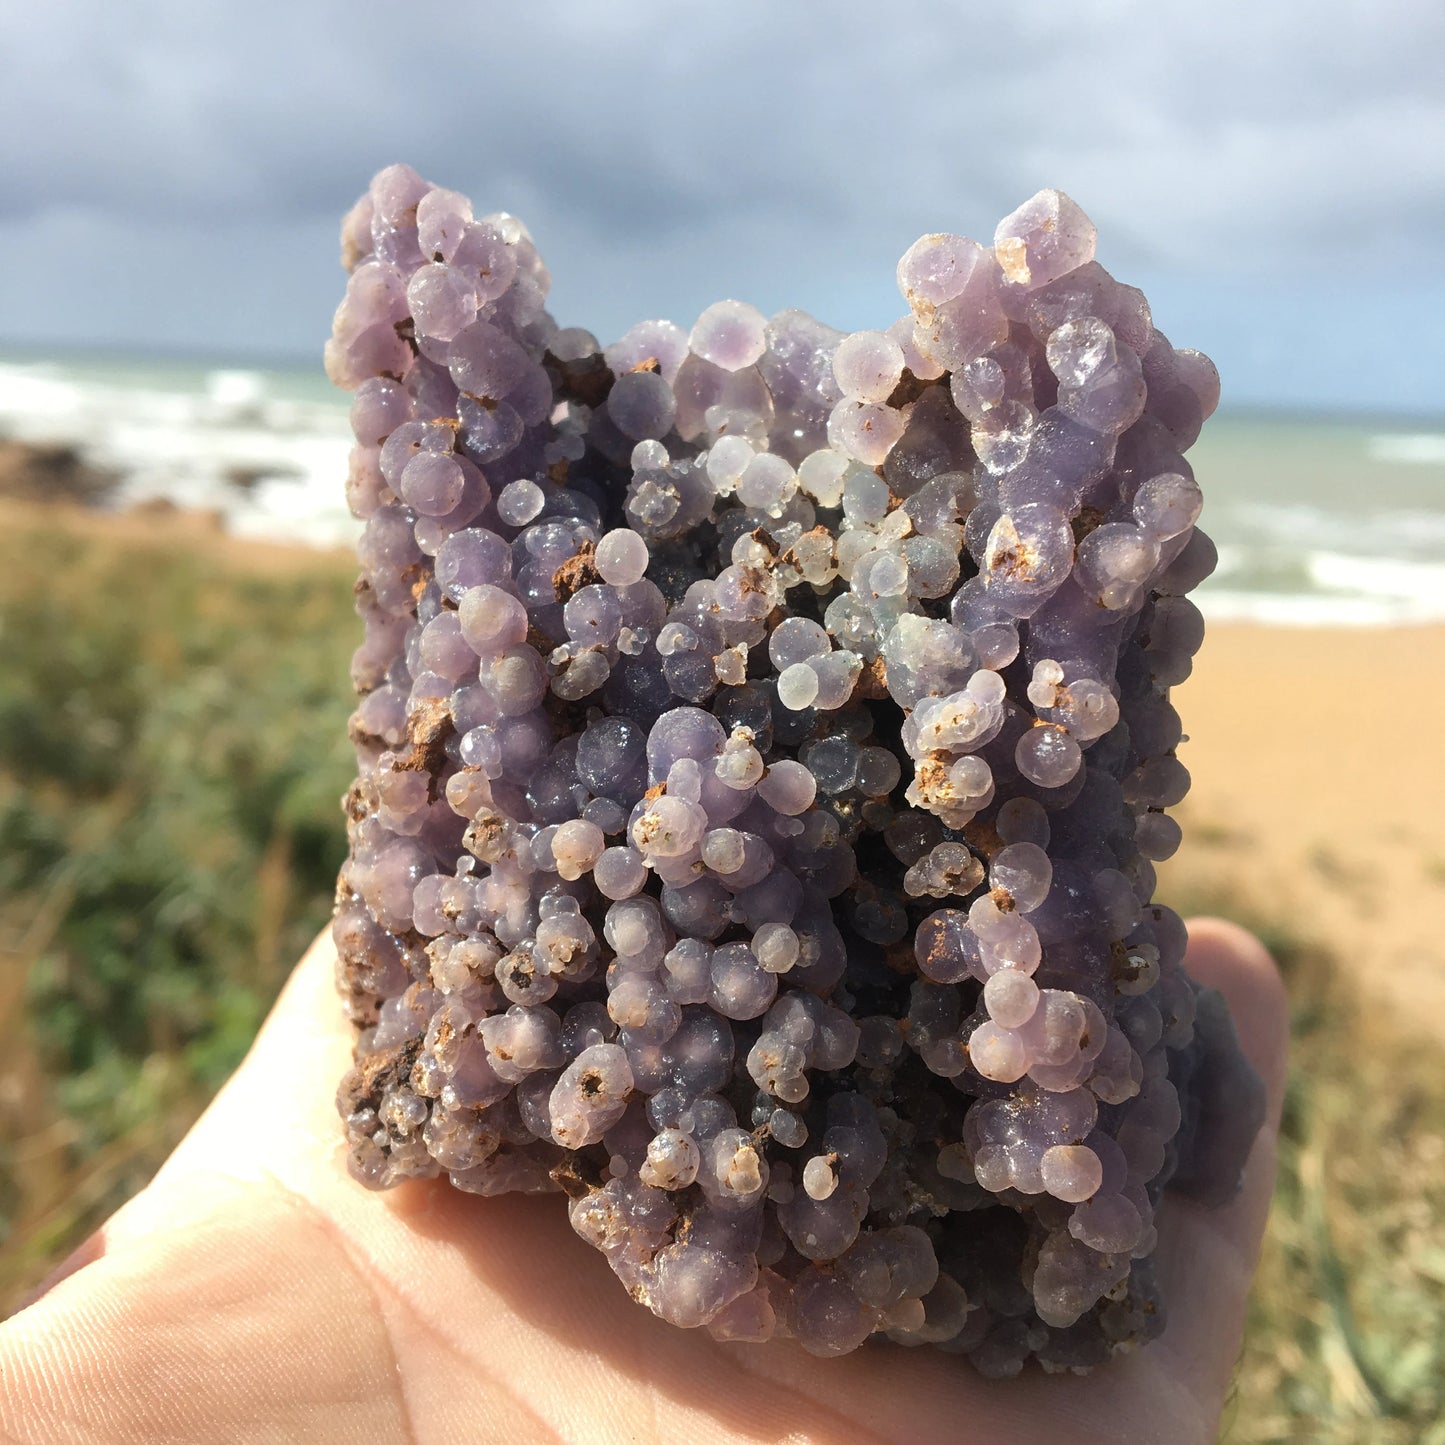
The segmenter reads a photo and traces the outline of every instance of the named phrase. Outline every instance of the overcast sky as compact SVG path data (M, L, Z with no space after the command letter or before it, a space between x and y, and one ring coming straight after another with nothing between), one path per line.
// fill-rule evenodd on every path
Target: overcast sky
M1150 291L1156 322L1176 341L1214 354L1233 403L1441 412L1445 407L1445 13L1441 0L1192 0L1010 0L1009 4L940 0L601 0L522 4L292 0L210 5L193 0L0 0L0 342L40 353L86 346L310 359L317 356L342 284L335 243L336 220L378 167L396 159L527 222L553 272L552 314L610 339L645 315L689 323L707 301L732 294L770 311L796 304L843 328L885 324L902 311L893 276L897 256L923 231L954 230L989 241L996 219L1042 185L1067 189L1097 221L1104 265Z

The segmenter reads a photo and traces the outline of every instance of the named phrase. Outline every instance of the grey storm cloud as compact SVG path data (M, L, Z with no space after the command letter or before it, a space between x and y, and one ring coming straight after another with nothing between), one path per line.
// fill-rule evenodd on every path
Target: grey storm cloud
M336 294L335 219L379 166L395 159L527 220L554 269L556 312L607 333L658 309L686 320L709 298L730 292L766 307L800 303L839 323L876 324L897 312L891 265L916 234L938 228L978 232L1042 184L1068 189L1100 224L1105 264L1153 277L1227 278L1234 287L1325 286L1347 274L1398 290L1440 274L1445 256L1445 9L1433 0L1181 4L1038 0L988 7L938 1L680 4L381 5L373 0L255 0L244 6L157 0L60 0L0 9L7 83L0 101L0 335L24 342L144 341L206 349L313 350Z

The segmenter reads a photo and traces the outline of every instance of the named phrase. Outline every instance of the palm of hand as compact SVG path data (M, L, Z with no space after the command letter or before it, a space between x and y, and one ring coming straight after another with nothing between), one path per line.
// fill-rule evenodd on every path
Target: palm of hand
M1246 1050L1269 1084L1271 1113L1236 1202L1213 1213L1176 1199L1164 1213L1160 1276L1176 1314L1161 1341L1088 1377L1025 1374L1009 1382L981 1381L964 1361L932 1351L870 1346L844 1359L816 1360L787 1340L761 1346L716 1344L704 1331L676 1331L631 1302L599 1256L574 1237L558 1201L517 1196L479 1201L439 1181L414 1182L386 1196L367 1193L347 1178L330 1098L349 1058L349 1033L331 994L332 951L325 937L310 949L242 1068L150 1186L88 1243L44 1297L0 1328L0 1433L10 1441L454 1440L629 1442L700 1440L1177 1442L1212 1441L1240 1339L1244 1304L1268 1204L1283 1073L1284 1005L1277 974L1257 942L1225 924L1193 927L1189 968L1229 996Z

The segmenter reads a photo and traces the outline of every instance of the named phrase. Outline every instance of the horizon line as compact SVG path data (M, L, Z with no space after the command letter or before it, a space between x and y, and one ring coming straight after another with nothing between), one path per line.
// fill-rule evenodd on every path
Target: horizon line
M126 363L183 365L212 370L264 371L312 374L317 380L326 380L320 345L312 358L297 351L265 352L247 350L209 351L198 348L129 346L118 343L97 342L89 345L61 346L42 352L29 343L0 335L0 364L59 364L102 361ZM1306 422L1314 421L1399 424L1413 422L1445 427L1445 411L1334 406L1324 403L1280 403L1247 401L1222 401L1216 414L1236 419L1254 418Z

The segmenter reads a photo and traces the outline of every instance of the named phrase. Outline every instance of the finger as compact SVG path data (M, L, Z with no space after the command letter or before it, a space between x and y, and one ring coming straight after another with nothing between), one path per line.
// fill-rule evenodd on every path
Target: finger
M111 1251L145 1239L190 1213L193 1190L182 1183L197 1176L220 1176L250 1183L280 1176L292 1187L338 1178L340 1137L332 1106L336 1086L350 1061L352 1033L335 992L333 977L335 956L328 928L315 939L292 974L242 1064L143 1191L128 1201L25 1298L19 1309L33 1306Z
M104 1256L107 1242L107 1225L102 1225L76 1247L36 1286L25 1294L12 1312L12 1317L42 1299L63 1282Z
M1266 1085L1269 1124L1277 1129L1285 1091L1288 1045L1288 999L1279 970L1263 944L1255 936L1232 922L1217 918L1198 918L1188 921L1189 946L1186 958L1186 970L1200 983L1220 990L1229 1005L1243 1051Z
M62 1441L114 1442L357 1439L380 1442L415 1438L405 1428L405 1401L398 1370L368 1280L352 1265L343 1239L303 1205L274 1189L209 1180L204 1196L177 1201L198 1179L175 1185L167 1227L127 1241L0 1327L0 1439L33 1445Z
M1220 1208L1206 1208L1189 1199L1169 1196L1161 1213L1158 1259L1162 1287L1172 1310L1170 1324L1155 1348L1172 1359L1197 1399L1219 1410L1236 1363L1243 1331L1246 1304L1259 1253L1273 1189L1278 1126L1283 1102L1287 1059L1287 999L1277 968L1259 941L1237 926L1215 919L1191 921L1187 966L1195 978L1225 994L1245 1054L1265 1082L1266 1119L1251 1149L1238 1196Z
M157 1187L184 1173L207 1172L238 1178L278 1177L290 1188L302 1191L345 1176L336 1166L342 1138L333 1103L338 1084L351 1062L354 1034L335 991L335 953L329 929L317 936L291 975L241 1065L157 1175Z

